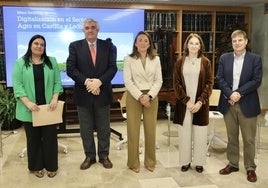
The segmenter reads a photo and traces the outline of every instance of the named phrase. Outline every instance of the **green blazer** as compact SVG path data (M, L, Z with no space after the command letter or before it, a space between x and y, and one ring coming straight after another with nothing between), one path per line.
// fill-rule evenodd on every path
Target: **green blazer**
M20 97L27 96L30 101L36 102L35 89L33 67L30 63L30 67L26 68L24 58L20 58L15 61L14 67L12 75L13 88L15 97L17 99L16 108L16 119L26 122L32 122L32 113L24 104L20 99ZM60 74L59 68L55 57L49 57L53 67L53 69L49 69L49 68L46 64L44 68L45 92L46 104L49 104L52 98L55 93L62 93L63 91Z

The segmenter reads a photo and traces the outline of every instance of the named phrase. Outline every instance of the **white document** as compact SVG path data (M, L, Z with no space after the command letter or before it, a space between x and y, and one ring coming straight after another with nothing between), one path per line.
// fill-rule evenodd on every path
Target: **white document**
M63 121L62 116L64 104L66 102L62 101L58 101L58 105L56 109L52 111L48 109L48 104L43 105L39 105L39 110L37 111L33 111L32 114L32 122L34 127L40 126L44 126L54 124L62 123Z

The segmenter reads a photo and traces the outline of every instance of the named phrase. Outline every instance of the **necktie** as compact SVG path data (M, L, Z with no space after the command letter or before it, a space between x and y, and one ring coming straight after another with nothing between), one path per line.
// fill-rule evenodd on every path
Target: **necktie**
M92 59L94 65L95 67L96 59L96 52L94 46L94 44L90 44L90 51Z

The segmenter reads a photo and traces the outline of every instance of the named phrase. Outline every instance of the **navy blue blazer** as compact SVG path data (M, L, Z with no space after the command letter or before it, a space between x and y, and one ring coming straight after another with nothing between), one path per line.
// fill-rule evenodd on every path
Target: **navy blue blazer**
M69 55L67 59L67 75L72 78L75 82L73 99L75 104L79 106L87 107L91 107L93 100L98 104L102 106L109 105L112 101L113 98L111 81L116 73L117 71L116 59L115 55L113 51L113 46L111 42L105 40L97 39L96 66L94 66L90 52L88 43L86 39L70 42L69 49ZM101 80L102 84L100 88L100 95L94 95L88 92L84 84L87 78L97 78Z
M236 91L241 94L241 98L239 102L238 102L244 115L247 117L253 117L258 115L261 111L260 107L260 103L257 89L261 85L262 77L262 61L259 55L248 52L246 52L243 65L241 74L238 88ZM219 111L224 114L227 112L230 105L228 101L232 93L233 79L233 74L234 52L223 54L220 58L219 65L216 77L217 83L221 91L221 94L218 107Z

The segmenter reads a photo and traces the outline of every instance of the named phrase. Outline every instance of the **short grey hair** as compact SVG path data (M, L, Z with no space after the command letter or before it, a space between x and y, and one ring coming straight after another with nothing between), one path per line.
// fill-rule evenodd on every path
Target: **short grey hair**
M99 25L98 21L95 20L91 18L86 18L84 21L83 28L86 23L91 23L92 22L96 24L96 28L99 32L100 27L99 29Z

